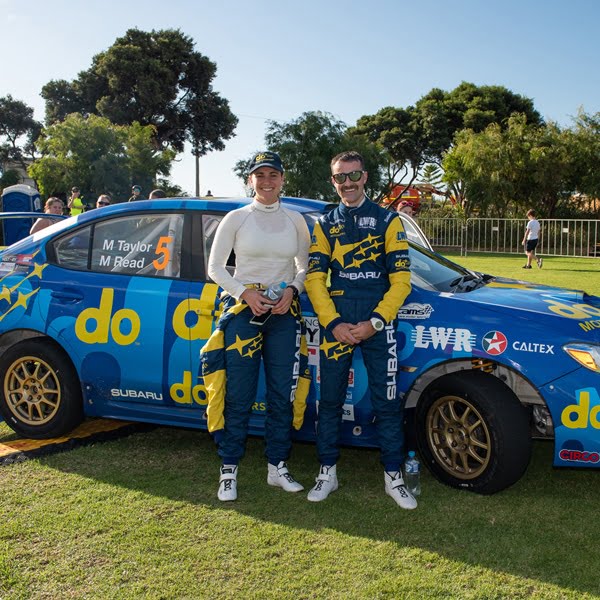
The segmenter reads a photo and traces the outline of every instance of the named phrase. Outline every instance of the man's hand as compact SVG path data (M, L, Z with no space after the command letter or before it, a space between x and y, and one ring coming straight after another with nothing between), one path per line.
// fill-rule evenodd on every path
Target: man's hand
M350 332L357 340L362 341L366 340L373 336L376 332L373 326L370 321L363 321L351 326Z
M332 332L335 338L338 342L347 344L354 345L358 344L361 340L355 337L352 330L358 326L350 323L340 323L333 328Z
M239 298L244 300L255 316L259 316L269 311L275 304L274 302L264 296L260 291L252 289L246 289Z

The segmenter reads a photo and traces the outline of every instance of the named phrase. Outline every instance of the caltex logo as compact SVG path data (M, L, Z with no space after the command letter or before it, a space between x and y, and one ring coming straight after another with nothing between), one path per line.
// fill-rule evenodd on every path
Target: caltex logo
M500 355L506 350L508 343L506 336L501 331L490 331L483 336L482 345L484 351L491 355Z

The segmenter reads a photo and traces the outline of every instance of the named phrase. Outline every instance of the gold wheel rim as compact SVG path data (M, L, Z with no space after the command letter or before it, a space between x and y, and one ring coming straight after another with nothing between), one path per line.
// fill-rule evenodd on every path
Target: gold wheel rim
M61 391L57 372L46 362L35 356L20 357L7 370L4 381L4 395L9 409L22 424L33 426L39 426L48 423L56 414L59 408L61 400Z
M437 399L428 411L426 424L427 438L429 446L437 463L447 472L458 479L465 480L471 480L483 474L489 465L491 454L491 436L486 423L478 409L466 399L451 395L447 395Z

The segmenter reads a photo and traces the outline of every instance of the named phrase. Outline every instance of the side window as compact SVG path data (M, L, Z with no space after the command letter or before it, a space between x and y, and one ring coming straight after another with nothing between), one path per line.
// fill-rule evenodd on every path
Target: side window
M88 256L90 239L91 226L86 228L78 230L70 235L60 238L56 243L54 247L57 263L62 267L80 270L87 269Z
M218 226L223 218L224 215L203 214L202 219L202 224L204 236L203 237L203 246L205 261L205 269L207 273L210 253ZM235 268L235 254L232 252L227 262L227 268L232 274Z
M54 245L54 253L57 264L66 268L107 273L120 273L128 275L147 275L157 277L178 277L180 271L184 217L182 214L162 214L150 216L137 215L103 221L78 230L59 239Z
M183 224L185 218L180 214L163 214L145 217L138 215L100 222L94 228L91 253L91 270L100 272L119 273L130 275L148 275L157 277L178 277L180 268Z

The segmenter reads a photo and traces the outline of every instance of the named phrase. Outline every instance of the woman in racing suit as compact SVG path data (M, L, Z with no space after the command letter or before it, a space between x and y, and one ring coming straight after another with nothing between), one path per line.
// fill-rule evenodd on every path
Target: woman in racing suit
M293 493L304 489L290 474L286 465L291 449L291 432L293 416L293 401L299 386L300 346L304 338L298 296L304 287L310 241L308 228L301 214L283 207L278 199L285 179L280 156L272 152L261 152L254 156L249 167L249 185L256 191L253 203L229 213L219 225L211 251L208 268L208 275L225 290L223 314L218 324L219 342L211 337L202 354L202 369L209 399L208 424L218 446L218 453L222 460L218 497L223 502L237 499L237 478L238 464L244 453L250 415L256 399L261 355L264 365L266 384L265 453L268 460L268 483ZM278 300L270 300L262 293L267 287L276 286L285 281L287 286ZM236 257L236 268L232 277L225 265L233 249ZM219 356L224 359L225 374L220 376L211 363ZM224 391L224 406L214 399Z

